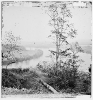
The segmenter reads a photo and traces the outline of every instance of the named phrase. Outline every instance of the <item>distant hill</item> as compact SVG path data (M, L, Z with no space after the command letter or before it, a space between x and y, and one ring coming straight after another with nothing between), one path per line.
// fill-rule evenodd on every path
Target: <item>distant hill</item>
M92 54L92 45L83 45L81 46L85 53Z
M47 41L39 42L22 42L21 45L25 47L39 48L55 48L56 46L54 42L53 44L54 41L52 39L51 41ZM81 45L91 45L92 44L91 41L87 41L77 40L73 39L75 40L71 42L70 40L69 43L71 44L75 44L73 43L78 42L80 46Z

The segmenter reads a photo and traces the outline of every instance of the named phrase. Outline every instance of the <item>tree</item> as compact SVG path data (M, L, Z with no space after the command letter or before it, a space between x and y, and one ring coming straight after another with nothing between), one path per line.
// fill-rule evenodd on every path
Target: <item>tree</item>
M22 39L19 37L15 37L11 31L10 32L6 32L6 33L3 40L2 41L2 63L6 62L5 61L4 59L6 59L8 63L8 65L7 66L12 63L15 62L16 62L16 60L15 56L13 52L15 51L18 52L20 51L20 48L18 47L19 41ZM5 53L4 51L5 49ZM7 67L6 66L6 68L7 68Z
M70 50L72 52L67 55L70 56L66 64L68 65L68 64L74 68L78 69L77 68L81 65L76 63L80 62L79 63L83 62L83 61L82 59L78 59L79 57L79 56L78 54L77 56L78 52L84 52L84 51L81 47L81 45L80 47L77 41L75 44L71 45Z
M52 30L52 34L54 34L56 38L56 44L55 42L56 46L56 51L51 51L51 52L56 54L56 65L58 65L59 58L61 62L61 56L67 56L67 53L66 53L71 47L67 40L68 37L74 38L76 35L76 31L73 26L74 25L69 23L69 19L67 18L72 18L71 12L70 11L67 7L67 5L71 4L69 3L60 2L59 5L56 1L55 3L50 5L49 7L49 11L48 15L49 15L51 19L49 23L52 27L53 25L54 30ZM64 50L66 51L62 50L62 46L63 44L67 45L67 49Z

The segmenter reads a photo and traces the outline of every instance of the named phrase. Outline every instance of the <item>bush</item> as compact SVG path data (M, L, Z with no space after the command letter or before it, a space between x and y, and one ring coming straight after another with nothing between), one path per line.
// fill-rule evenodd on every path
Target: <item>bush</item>
M15 74L14 76L11 72L18 72L17 73L21 70L19 69L15 69L17 70L11 69L13 70L2 69L2 86L5 87L9 87L14 88L12 87L20 89L24 86L23 85L28 81L26 79L18 78L16 75L16 73Z
M47 68L49 67L45 67L41 65L39 67L38 65L38 70L39 68L42 72L46 72L47 73L47 77L46 80L47 78L47 83L53 87L58 91L66 90L64 91L66 92L71 92L69 93L73 92L78 93L78 92L80 93L89 94L91 93L90 89L91 85L91 75L86 73L82 73L78 72L77 67L74 67L70 68L72 67L58 66L56 67L54 63L54 66Z
M9 89L9 87L13 88L13 87L18 89L27 88L28 89L32 87L31 84L30 80L32 79L32 80L36 82L34 78L38 75L34 74L36 73L32 71L32 72L28 70L30 69L23 69L19 68L17 69L2 69L2 86L4 87L8 87ZM34 84L33 81L32 84ZM25 73L26 72L28 73ZM29 74L31 75L28 75Z
M77 79L76 80L77 83L76 86L75 90L78 92L85 94L89 94L90 96L91 92L91 74L89 73L85 73L81 72L83 73L79 72L78 75Z
M1 90L2 94L11 94L11 95L15 93L20 94L18 93L23 94L33 94L37 93L35 94L42 93L40 94L45 93L53 93L47 89L44 85L37 80L37 78L39 78L38 74L34 71L30 71L28 72L28 69L23 69L25 70L19 69L2 69L2 92ZM21 75L20 73L21 70ZM24 72L26 72L27 70L27 73Z

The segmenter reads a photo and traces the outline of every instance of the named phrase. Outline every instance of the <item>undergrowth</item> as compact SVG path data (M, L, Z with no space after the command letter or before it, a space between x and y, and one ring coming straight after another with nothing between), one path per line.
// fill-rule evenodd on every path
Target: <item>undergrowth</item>
M47 73L47 83L53 87L58 91L61 92L72 93L76 93L89 94L90 96L91 92L91 73L89 73L79 72L77 69L77 67L71 67L67 66L69 67L61 66L56 66L56 65L49 67L50 66L45 67L44 65L39 65L38 68L40 70L43 72Z

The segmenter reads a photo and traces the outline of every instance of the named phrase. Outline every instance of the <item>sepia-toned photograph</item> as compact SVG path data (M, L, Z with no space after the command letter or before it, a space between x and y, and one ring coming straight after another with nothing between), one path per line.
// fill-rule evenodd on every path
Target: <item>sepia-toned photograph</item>
M1 4L1 98L14 97L29 98L33 97L34 98L75 98L85 96L91 97L91 91L92 64L92 9L92 1L2 1Z

